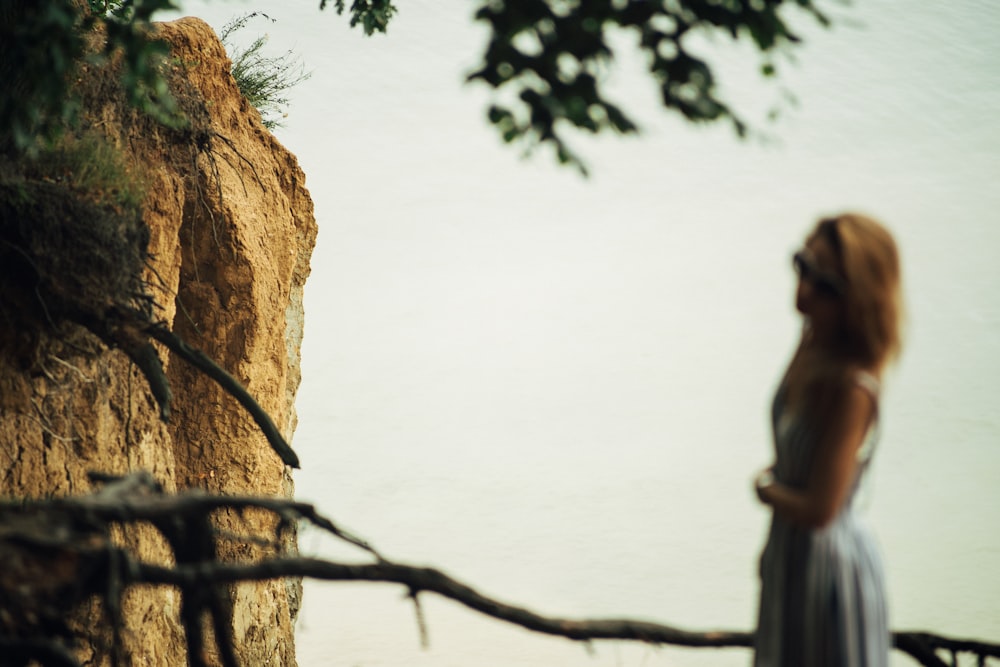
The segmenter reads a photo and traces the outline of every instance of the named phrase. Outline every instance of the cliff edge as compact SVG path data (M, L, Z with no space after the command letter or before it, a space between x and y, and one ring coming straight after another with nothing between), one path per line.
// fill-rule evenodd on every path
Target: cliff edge
M245 102L230 74L230 62L215 32L199 19L187 18L158 25L159 36L171 46L168 67L172 91L191 121L185 128L170 129L157 124L125 104L116 63L83 66L76 84L82 99L80 135L96 136L117 148L145 185L141 208L142 233L148 236L148 254L142 274L153 318L211 357L245 386L290 442L295 426L294 400L299 381L299 350L302 334L302 292L317 231L311 203L298 162L262 125L258 113ZM7 498L59 496L92 492L88 471L117 474L146 469L168 490L198 487L214 493L289 496L292 490L290 473L245 411L214 382L157 347L173 396L170 419L165 423L144 375L127 355L81 326L55 322L18 276L0 274L0 453L0 495ZM293 626L300 590L296 582L243 583L230 589L238 657L244 665L294 665ZM123 643L135 665L186 665L177 592L167 589L132 589L125 600ZM101 611L96 602L73 620L81 664L110 664L107 638L90 628ZM122 531L120 539L148 561L169 561L170 551L153 530ZM247 531L257 516L216 515L220 531ZM261 548L243 544L220 554L225 559L253 559ZM23 305L35 300L43 328L27 331ZM67 170L65 184L48 176L40 188L76 187L80 170ZM5 173L17 172L17 165L0 165Z

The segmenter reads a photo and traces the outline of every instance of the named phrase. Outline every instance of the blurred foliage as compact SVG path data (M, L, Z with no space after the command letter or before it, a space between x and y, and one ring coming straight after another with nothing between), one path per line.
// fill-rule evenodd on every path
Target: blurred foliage
M266 56L262 50L268 40L267 35L258 36L245 49L233 44L234 33L244 29L252 18L262 18L274 23L274 19L261 12L252 12L233 19L223 27L219 37L228 52L232 63L231 72L242 94L261 114L262 123L270 130L282 125L281 120L285 115L284 110L290 102L285 95L286 91L310 77L311 73L305 72L300 61L289 50L279 56Z
M375 32L385 33L388 23L397 10L391 0L353 0L350 9L351 16L350 23L351 27L362 25L366 35L371 35ZM345 7L345 0L333 0L338 15L343 14ZM321 0L320 5L321 10L327 6L329 0Z
M126 0L88 0L88 5L93 13L100 16L115 15L123 18L128 10Z
M129 102L164 123L175 126L183 122L160 71L167 46L148 37L149 23L154 12L175 7L169 0L125 0L118 2L63 0L4 0L0 7L0 151L29 152L38 150L38 139L53 141L75 118L79 104L73 97L72 84L77 67L84 59L95 61L121 55L123 82ZM88 49L88 37L97 28L106 36L103 48Z
M489 27L489 38L480 63L467 80L486 83L498 94L487 115L505 142L522 144L529 152L538 146L552 146L559 161L586 169L565 138L574 131L632 133L639 129L629 115L606 95L606 73L615 56L609 45L615 32L633 35L660 92L661 104L692 122L728 122L740 137L747 135L748 123L720 97L712 65L692 52L689 36L719 36L751 43L762 56L760 71L765 78L776 76L775 54L787 51L801 41L785 15L794 10L827 27L831 22L818 5L846 0L478 0L473 18ZM49 136L70 121L75 109L69 85L74 66L84 55L84 33L100 23L108 36L102 58L119 51L123 54L123 79L131 102L168 124L182 122L157 65L165 47L147 38L147 26L153 12L174 7L168 0L6 0L0 6L0 85L6 89L0 99L0 149L10 145L24 151L39 136ZM366 34L384 33L398 8L389 0L322 0L320 10L331 4L339 14L349 12L351 26L361 26ZM288 55L274 60L260 57L261 40L245 51L246 64L264 90L263 105L270 99L283 105L282 84L272 87L265 74L270 71L294 85L302 75Z
M586 174L586 166L568 145L566 135L574 130L594 134L607 130L625 135L639 131L636 124L620 106L605 96L606 74L614 58L609 39L613 32L632 33L648 64L648 70L659 89L662 105L694 123L728 121L739 137L747 136L748 123L720 97L711 65L693 53L686 39L693 35L723 35L735 41L750 41L762 55L761 74L767 78L776 76L775 54L789 49L801 41L784 16L790 8L810 16L824 28L831 20L818 7L820 0L479 0L474 18L489 28L489 38L480 64L467 80L483 82L496 91L498 100L488 109L488 118L506 142L523 144L528 152L541 145L552 146L560 163L571 164ZM363 24L366 33L386 32L386 24L397 10L390 0L353 0L351 25ZM334 0L338 14L345 10L345 0ZM321 10L329 0L321 0Z
M624 134L637 132L635 121L605 95L602 76L615 56L609 45L609 34L615 30L633 34L648 65L648 71L659 88L662 104L692 122L728 121L740 137L747 135L747 123L719 97L715 77L709 63L693 54L684 40L690 35L723 35L734 40L749 40L763 56L762 76L775 76L774 53L800 42L781 12L789 7L805 12L825 27L831 22L813 0L490 0L481 2L474 19L489 25L490 36L481 64L468 78L503 92L510 102L493 104L487 116L506 142L523 142L530 149L543 143L554 147L558 160L586 171L583 164L564 139L566 127L594 134L606 130Z

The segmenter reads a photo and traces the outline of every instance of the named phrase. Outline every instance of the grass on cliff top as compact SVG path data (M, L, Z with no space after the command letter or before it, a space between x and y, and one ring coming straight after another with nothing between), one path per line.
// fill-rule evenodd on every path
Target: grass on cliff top
M245 28L251 19L260 17L275 23L272 18L261 12L253 12L233 19L224 26L220 34L220 40L229 54L232 62L231 72L239 89L248 102L260 112L263 125L270 130L281 126L289 100L286 94L289 89L310 78L311 73L305 71L301 62L290 50L279 56L265 56L263 49L268 40L268 35L260 35L246 47L239 47L233 43L233 34Z

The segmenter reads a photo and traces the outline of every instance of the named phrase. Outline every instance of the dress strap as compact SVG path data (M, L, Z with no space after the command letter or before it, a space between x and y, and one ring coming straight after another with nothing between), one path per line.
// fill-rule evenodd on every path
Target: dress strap
M880 382L873 374L867 371L860 370L855 373L854 377L855 383L869 394L877 409L878 403L878 399L880 391Z
M872 374L864 370L854 373L854 380L856 385L869 394L873 405L873 412L865 440L858 452L858 460L867 463L870 459L879 436L879 405L880 381Z

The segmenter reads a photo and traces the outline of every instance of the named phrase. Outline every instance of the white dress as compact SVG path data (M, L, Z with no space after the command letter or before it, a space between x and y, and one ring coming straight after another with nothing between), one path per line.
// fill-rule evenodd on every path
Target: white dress
M875 540L853 508L859 484L868 466L877 436L877 420L859 451L858 474L843 508L830 524L818 530L795 525L774 514L760 563L761 593L754 662L754 667L887 667L890 645L885 598L885 582L881 558ZM785 391L779 388L772 407L772 423L776 453L774 473L776 480L793 488L803 488L808 480L819 434L817 427L785 410ZM867 374L859 374L855 381L878 401L878 380Z

